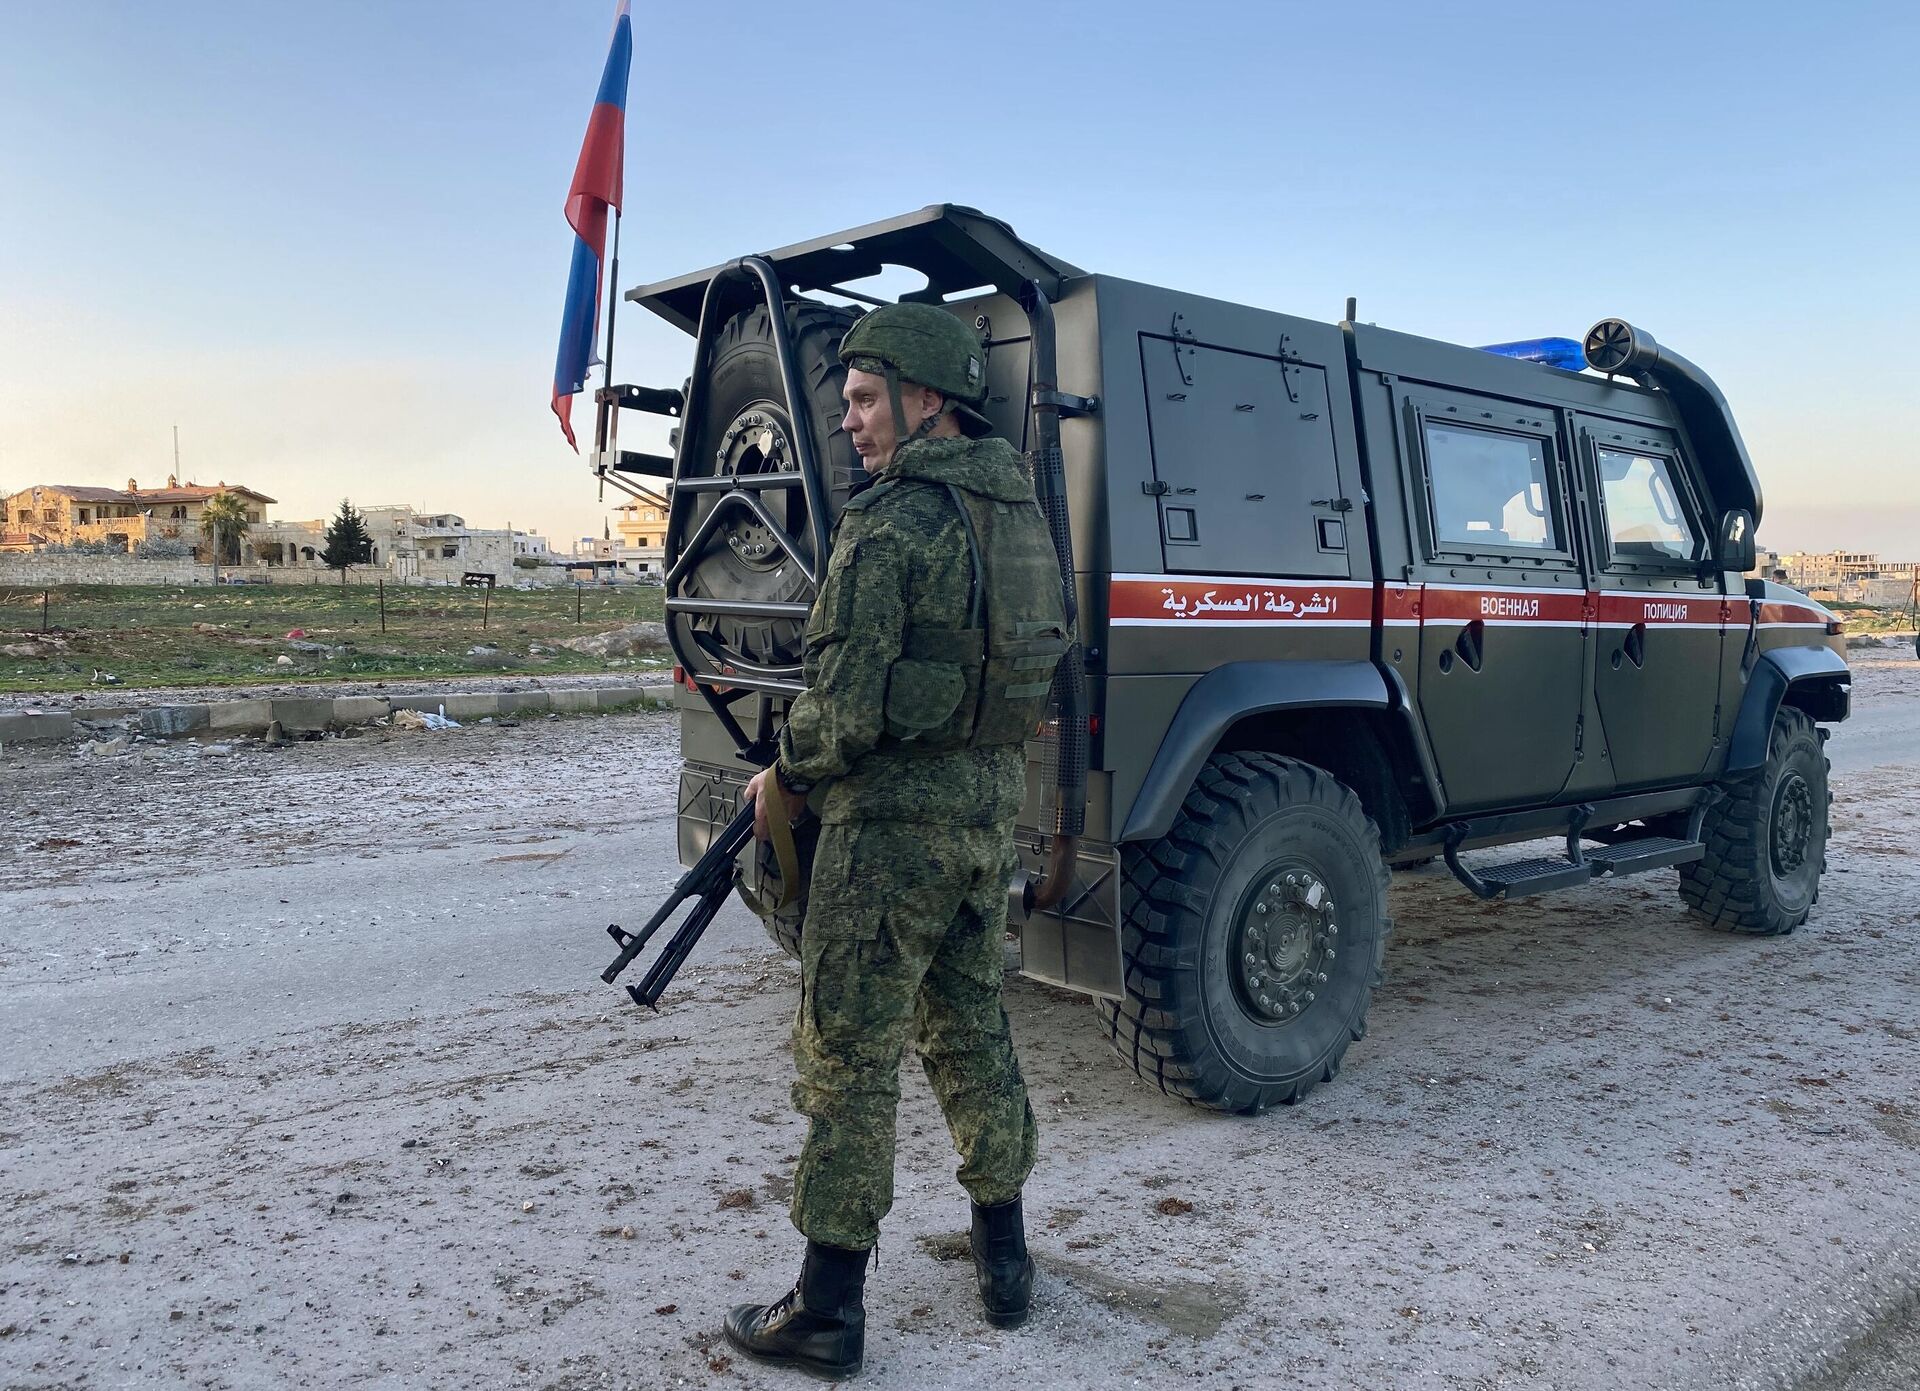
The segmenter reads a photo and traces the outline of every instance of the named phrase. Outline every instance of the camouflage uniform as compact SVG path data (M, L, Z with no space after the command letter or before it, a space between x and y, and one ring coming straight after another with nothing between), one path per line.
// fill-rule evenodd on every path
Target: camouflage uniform
M812 1121L795 1177L791 1213L795 1226L812 1241L857 1250L871 1247L891 1203L899 1061L911 1037L963 1160L957 1175L977 1204L997 1204L1018 1196L1035 1160L1036 1130L1000 996L1007 884L1014 865L1012 824L1024 796L1025 755L1020 742L939 750L973 706L952 687L936 639L967 626L974 573L956 487L975 505L1041 525L1018 455L1003 439L928 438L903 444L873 487L848 504L805 638L806 693L795 700L781 737L780 768L792 781L817 783L813 802L822 819L801 943L803 988L794 1028L794 1105ZM1051 550L1036 550L1028 529L1024 546L1005 547L1009 578L1023 564L1053 566ZM991 569L1002 549L988 545L982 562Z

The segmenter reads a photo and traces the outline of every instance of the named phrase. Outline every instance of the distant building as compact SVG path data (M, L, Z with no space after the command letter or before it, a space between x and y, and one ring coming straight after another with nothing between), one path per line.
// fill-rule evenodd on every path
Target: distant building
M197 559L211 560L211 548L200 528L207 501L226 492L244 501L250 531L240 540L241 564L256 562L256 531L268 526L265 509L277 500L242 485L182 483L170 475L165 487L142 489L133 478L121 489L74 485L39 485L10 495L0 502L0 551L34 551L46 546L100 541L125 552L154 537L176 539L192 545Z
M1786 582L1799 589L1835 588L1849 581L1875 577L1881 570L1880 557L1875 553L1837 550L1828 552L1791 552L1780 555L1780 568L1786 572Z
M545 539L527 531L470 528L460 514L419 512L404 503L358 508L373 544L368 567L383 569L395 578L458 584L469 573L492 573L497 584L549 578L537 568L520 567L517 574L514 562L519 555L538 557L550 554ZM261 559L269 567L324 568L325 535L332 518L270 524L260 542Z
M667 516L665 508L637 500L616 507L617 520L614 525L620 536L620 550L615 557L625 569L636 574L659 574L664 572L665 542Z
M1914 602L1914 582L1920 563L1884 561L1877 553L1837 550L1824 552L1763 552L1753 574L1786 583L1824 601L1863 604L1876 607L1904 607Z
M513 533L507 530L475 529L459 524L443 526L418 526L412 534L414 553L411 574L423 580L458 584L469 574L490 573L497 584L506 585L515 582Z

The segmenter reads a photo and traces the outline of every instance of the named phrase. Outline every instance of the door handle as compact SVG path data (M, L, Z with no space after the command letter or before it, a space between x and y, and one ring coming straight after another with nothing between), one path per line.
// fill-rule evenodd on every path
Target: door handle
M1467 624L1456 641L1455 650L1470 669L1476 672L1481 670L1484 658L1484 622L1477 619Z
M1623 644L1623 650L1627 658L1639 669L1644 668L1645 654L1645 623L1639 623L1629 630Z

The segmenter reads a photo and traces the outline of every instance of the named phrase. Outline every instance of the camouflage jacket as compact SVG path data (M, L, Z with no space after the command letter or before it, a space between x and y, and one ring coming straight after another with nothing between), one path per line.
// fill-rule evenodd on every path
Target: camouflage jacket
M1033 488L1013 447L1001 439L934 438L907 443L872 485L844 508L824 582L807 621L804 656L805 692L794 700L780 738L779 764L791 780L817 784L811 803L826 823L871 819L982 826L1010 822L1024 799L1025 758L1021 744L917 753L894 737L888 711L892 673L916 629L955 629L966 625L973 574L965 525L946 486L1002 502L1032 502Z

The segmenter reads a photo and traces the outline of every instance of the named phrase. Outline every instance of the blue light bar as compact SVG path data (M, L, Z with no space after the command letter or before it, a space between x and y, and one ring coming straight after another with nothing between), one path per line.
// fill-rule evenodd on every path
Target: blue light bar
M1580 371L1586 366L1583 347L1578 341L1566 338L1550 337L1482 346L1480 350L1517 359L1545 364L1571 371Z

